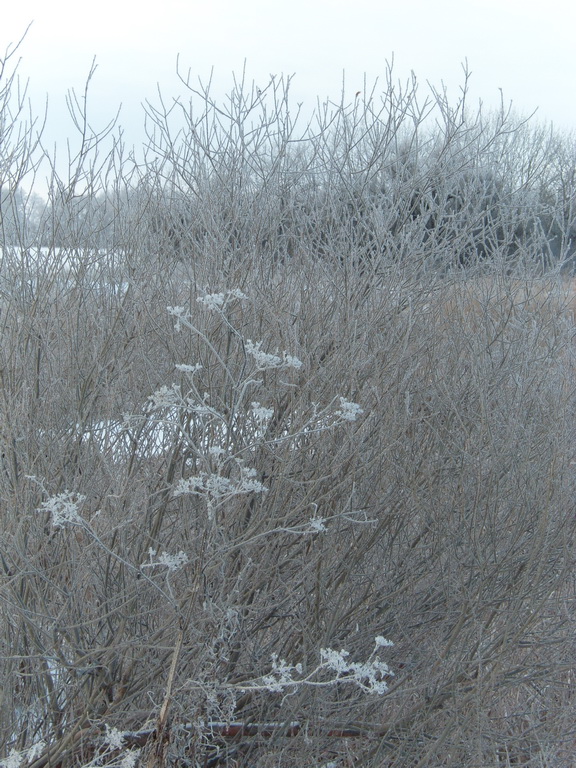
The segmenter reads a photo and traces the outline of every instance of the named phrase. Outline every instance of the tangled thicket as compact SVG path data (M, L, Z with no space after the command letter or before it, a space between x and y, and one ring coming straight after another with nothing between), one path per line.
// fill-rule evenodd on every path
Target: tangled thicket
M239 81L223 105L187 81L191 102L147 107L148 145L139 163L115 141L102 161L108 137L83 133L66 179L53 170L46 205L22 191L39 166L43 146L21 117L8 56L0 80L0 197L2 222L0 386L0 732L4 766L166 765L201 766L569 766L576 751L574 727L574 325L571 265L575 224L576 155L570 140L500 114L472 114L437 91L421 101L415 81L401 88L389 72L383 88L321 110L304 131L290 106L289 82L274 78L262 92ZM87 125L82 101L70 99L77 126Z

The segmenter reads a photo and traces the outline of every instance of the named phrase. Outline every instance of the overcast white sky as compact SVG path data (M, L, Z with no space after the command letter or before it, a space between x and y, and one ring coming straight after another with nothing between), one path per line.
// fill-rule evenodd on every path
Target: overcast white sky
M122 101L121 121L127 128L127 139L138 141L137 127L142 125L141 103L147 98L155 99L158 82L167 97L178 92L175 64L179 52L183 67L206 79L214 66L217 86L223 93L231 84L231 72L240 72L246 59L249 78L265 82L271 73L295 74L293 91L295 98L313 106L317 96L338 98L344 69L351 96L362 87L364 72L370 81L384 74L386 63L394 56L396 76L404 80L413 69L424 88L427 79L438 86L443 80L456 101L462 80L462 62L467 58L472 75L472 96L494 106L502 94L524 115L538 108L538 120L551 121L561 129L576 129L576 3L553 0L275 0L164 0L160 3L108 0L82 4L75 0L11 0L3 7L0 32L0 51L19 38L29 23L33 22L20 51L22 76L30 79L30 96L38 108L49 94L49 135L60 138L70 129L65 119L65 93L70 87L81 89L95 55L98 66L92 89L92 118L103 126Z

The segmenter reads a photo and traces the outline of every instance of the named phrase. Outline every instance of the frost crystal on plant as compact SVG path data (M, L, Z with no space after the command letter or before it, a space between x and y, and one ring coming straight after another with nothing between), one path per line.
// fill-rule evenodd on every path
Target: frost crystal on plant
M246 299L246 295L239 289L232 289L224 293L217 293L207 294L197 297L197 301L211 310L219 310L223 308L229 298Z
M163 566L167 567L169 571L174 572L181 568L189 562L188 556L185 552L181 551L175 554L170 554L164 551L159 555L157 560L154 560L157 554L156 550L151 547L148 550L148 554L151 562L140 565L141 568L150 568L158 566Z
M181 403L181 397L180 388L175 383L171 387L163 386L158 389L149 399L153 409L171 408Z
M219 309L224 305L225 301L225 293L214 293L212 294L206 294L202 296L197 297L197 302L202 304L211 310Z
M257 473L254 468L241 467L241 480L239 486L238 485L239 492L246 493L254 492L255 493L265 492L269 489L254 478L256 477Z
M256 479L256 470L252 468L240 467L240 478L235 480L216 474L204 473L200 475L180 480L174 490L174 496L190 493L198 495L207 495L211 500L218 501L229 496L240 494L265 492L269 489Z
M167 309L168 313L174 316L179 317L183 317L187 316L185 308L181 306L168 306Z
M266 690L272 692L281 692L284 688L298 684L298 680L294 678L294 672L301 676L302 672L302 664L290 665L283 659L279 659L277 654L272 654L272 673L264 676L260 680L260 686Z
M187 319L188 315L184 307L180 306L168 306L167 309L168 313L176 317L176 321L174 327L178 333L181 329L181 321Z
M365 411L357 404L353 402L347 401L344 397L340 397L340 409L336 411L336 415L340 416L344 420L353 422Z
M261 426L267 422L271 419L274 413L273 409L271 409L264 407L258 402L252 402L251 405L253 414L255 418L260 424Z
M348 671L350 665L345 660L348 655L349 657L349 652L345 650L338 651L328 648L324 649L320 649L320 655L323 663L337 672L342 673Z
M140 749L135 749L127 751L120 762L120 768L134 768L138 759L140 753Z
M46 746L46 741L40 740L28 749L22 751L18 751L12 748L8 756L0 761L0 768L18 768L24 760L29 764L39 757Z
M178 570L188 563L189 559L186 553L182 551L172 555L164 551L158 558L158 564L166 566L171 572L177 571Z
M297 357L290 355L283 351L283 365L286 367L291 367L297 369L301 368L303 364Z
M345 650L336 651L330 648L320 649L320 664L303 678L303 668L301 664L292 665L272 654L272 669L270 673L259 678L248 687L243 687L242 690L265 690L273 692L281 692L288 687L296 688L303 686L326 687L352 682L366 692L382 695L389 689L384 678L393 675L388 665L371 655L365 663L352 662L348 658L350 653ZM330 670L334 673L327 679L316 679L319 672ZM380 636L376 640L376 647L392 644Z
M123 743L124 739L124 735L121 731L116 728L106 725L106 732L104 736L104 740L107 746L113 749L118 749L122 748Z
M261 370L272 368L281 368L281 367L298 369L302 367L302 363L299 359L284 352L280 356L276 354L269 354L261 350L261 346L262 342L254 342L248 338L245 344L246 351L254 358L257 368Z
M184 364L176 364L176 369L182 372L187 373L192 375L202 369L202 365L198 363L194 365Z
M46 746L46 741L41 740L34 744L28 751L27 758L29 763L31 762L40 756L40 755Z
M83 522L78 511L78 507L84 502L85 497L81 495L72 493L68 491L64 491L63 493L55 495L42 503L41 507L41 511L49 511L52 516L52 525L56 528L63 527L68 524L77 524Z
M295 682L293 673L302 674L302 664L290 665L283 659L279 659L276 654L272 654L272 666L273 674L266 676L265 680L272 681L269 690L273 690L280 691L285 687Z
M260 347L261 347L262 342L255 343L250 340L246 340L246 351L255 359L256 365L260 368L278 367L281 363L281 358L276 355L263 352Z
M24 756L24 753L19 752L12 748L8 756L0 761L0 768L19 768Z
M184 403L186 410L190 413L194 413L201 416L213 416L218 418L220 416L216 410L208 405L208 394L204 392L203 401L200 401L191 397L187 397Z
M364 663L360 663L348 661L349 652L344 650L338 651L329 648L320 650L321 659L324 666L335 671L338 679L345 675L347 680L351 679L360 687L370 693L383 694L388 690L388 686L382 677L394 675L388 665L377 658L369 660ZM377 648L380 644L377 638L376 642Z
M309 521L310 529L315 532L325 532L327 529L325 523L325 519L320 517L312 517Z

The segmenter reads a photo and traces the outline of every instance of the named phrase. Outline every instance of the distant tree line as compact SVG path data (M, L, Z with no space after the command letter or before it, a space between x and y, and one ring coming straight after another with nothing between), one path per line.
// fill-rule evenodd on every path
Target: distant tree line
M157 150L166 170L150 227L160 249L186 260L217 254L223 260L256 255L272 262L305 253L380 272L392 264L418 261L424 270L443 270L497 261L538 264L542 268L562 264L571 269L576 248L576 148L572 139L521 121L504 109L498 114L469 113L463 100L452 110L438 93L428 109L441 117L432 123L429 112L418 106L415 88L378 107L375 94L350 106L343 103L317 118L318 125L295 137L295 128L285 115L278 114L274 146L259 141L269 118L264 109L258 115L259 95L234 93L227 112L216 111L205 93L205 111L186 113L187 128L178 144L172 141L169 118L155 114Z
M433 272L497 261L573 268L576 249L576 147L572 138L519 119L503 108L496 114L468 111L465 96L452 108L444 95L434 92L433 99L420 104L416 83L396 92L389 72L384 96L373 90L351 104L327 104L303 130L282 97L290 83L272 79L268 87L257 92L243 84L237 85L226 107L217 106L208 92L190 87L191 105L180 103L167 115L148 105L147 119L153 127L146 163L132 166L124 160L121 173L111 185L109 168L107 178L84 189L53 178L47 201L22 186L3 185L0 194L0 231L3 244L120 249L127 245L126 219L133 216L148 233L151 252L184 262L206 258L233 264L253 255L271 264L305 253L373 273L385 272L390 265L411 262Z

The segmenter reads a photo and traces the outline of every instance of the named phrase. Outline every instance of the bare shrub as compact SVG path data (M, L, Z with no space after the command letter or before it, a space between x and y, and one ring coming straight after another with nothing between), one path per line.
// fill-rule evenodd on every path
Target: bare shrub
M569 146L500 115L467 114L464 99L452 109L441 92L420 102L415 82L399 89L389 71L383 96L367 91L352 104L326 105L303 136L288 101L288 83L274 79L262 93L238 81L226 105L214 103L207 88L189 86L192 102L148 107L149 144L145 165L132 164L117 143L103 156L107 132L89 134L82 101L70 98L82 146L65 180L53 174L49 200L34 227L5 227L2 254L1 422L0 731L5 765L295 765L454 766L567 765L573 753L574 340L573 285L560 268L570 249L573 186L568 168L546 163L549 154L567 159ZM34 168L34 142L15 143L7 132L0 169L13 199L23 178L14 168ZM171 121L177 117L184 129L176 141Z

